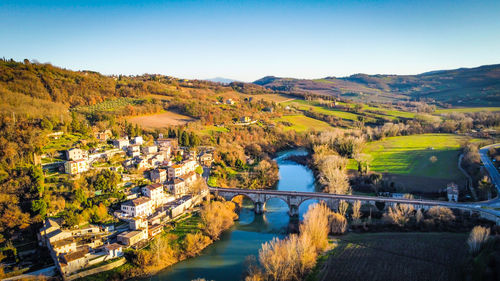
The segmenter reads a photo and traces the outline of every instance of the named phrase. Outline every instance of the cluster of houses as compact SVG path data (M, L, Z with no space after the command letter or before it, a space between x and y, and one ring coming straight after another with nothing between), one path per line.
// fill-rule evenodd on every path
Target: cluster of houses
M198 153L193 150L179 147L176 139L165 138L161 136L152 143L145 143L141 136L110 140L111 133L109 130L102 132L94 132L96 139L112 143L114 148L98 153L77 148L72 148L64 152L64 172L71 175L78 175L91 169L91 163L104 157L108 158L117 153L127 156L122 163L124 169L132 168L143 171L149 177L151 184L141 187L131 188L126 191L128 201L122 203L119 210L113 215L123 223L119 227L90 225L83 228L73 229L64 229L56 219L47 219L39 233L40 245L48 248L63 278L96 266L100 263L123 256L123 249L127 247L139 247L146 244L152 238L162 232L166 223L190 210L208 195L207 189L195 193L190 192L192 186L202 177L203 166L210 167L213 160L213 148L200 148ZM177 162L173 162L174 157Z
M91 163L99 159L108 158L117 153L124 154L127 156L121 165L126 169L136 169L140 171L150 170L154 170L152 177L156 177L154 182L164 182L161 169L166 171L166 167L177 166L181 165L183 170L185 166L189 170L195 164L189 163L174 164L170 159L174 156L179 156L185 161L198 161L205 166L210 166L213 158L212 153L212 147L203 151L198 155L194 150L189 151L185 148L179 147L176 139L159 137L153 144L145 144L141 135L130 139L128 137L111 140L115 149L89 155L89 151L78 148L72 148L64 152L64 172L73 176L78 175L91 169ZM102 141L108 141L112 133L108 130L101 132L96 132L95 137ZM181 180L189 181L193 178L188 177ZM181 172L183 175L187 173Z
M49 218L45 220L44 225L40 230L38 234L38 238L40 246L46 246L49 250L52 257L58 269L63 276L68 276L87 267L119 257L123 256L123 245L116 243L104 243L113 235L115 231L113 226L102 227L91 225L83 228L71 229L64 229L56 219Z

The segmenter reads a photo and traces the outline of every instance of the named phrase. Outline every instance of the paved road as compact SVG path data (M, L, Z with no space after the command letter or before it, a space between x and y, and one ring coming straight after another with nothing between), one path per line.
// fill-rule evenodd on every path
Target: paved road
M468 203L452 202L433 200L412 199L381 197L353 195L344 195L315 192L295 192L271 190L252 190L232 189L209 187L212 192L222 191L220 192L228 191L242 193L258 193L272 195L292 195L317 198L329 198L353 200L372 201L377 201L395 203L402 203L433 206L444 206L452 208L466 209L480 211L500 218L500 210L495 210L490 208L500 208L500 198L498 195L496 198L486 201ZM481 160L490 175L491 180L497 189L499 195L500 193L500 174L487 154L490 147L500 147L500 143L482 147L479 152Z
M480 154L480 158L485 168L488 172L490 176L492 182L497 190L497 194L500 194L500 174L496 167L488 156L488 150L493 147L500 147L500 144L494 144L488 146L482 147L479 152ZM496 208L500 208L500 198L498 195L497 197L488 201L481 202L482 205L491 207ZM500 214L500 210L498 213Z

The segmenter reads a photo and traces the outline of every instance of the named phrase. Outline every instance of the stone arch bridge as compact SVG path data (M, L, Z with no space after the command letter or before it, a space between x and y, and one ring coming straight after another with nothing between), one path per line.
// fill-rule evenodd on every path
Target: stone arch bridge
M337 210L340 199L352 203L357 200L374 205L377 202L384 202L386 207L398 204L410 204L417 208L427 209L434 206L442 206L454 209L479 213L483 217L494 221L500 225L500 220L496 212L486 209L482 209L480 203L476 204L472 203L461 203L431 200L413 199L369 196L355 195L348 195L332 194L316 192L303 192L285 191L258 189L252 190L248 189L228 188L222 188L210 187L210 192L216 195L220 196L229 201L235 197L241 195L246 197L253 201L255 213L259 214L264 212L264 206L267 201L274 198L280 199L287 203L289 210L289 215L294 216L298 215L299 206L305 201L310 199L314 199L325 202L331 209Z

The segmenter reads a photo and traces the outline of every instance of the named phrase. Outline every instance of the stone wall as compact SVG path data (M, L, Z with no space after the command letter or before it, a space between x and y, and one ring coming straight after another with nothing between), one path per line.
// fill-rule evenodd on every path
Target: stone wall
M70 276L65 277L64 279L69 281L74 280L85 277L86 276L95 274L110 270L120 266L126 263L126 259L125 258L121 258L116 261L99 267L80 272L76 274L74 274Z

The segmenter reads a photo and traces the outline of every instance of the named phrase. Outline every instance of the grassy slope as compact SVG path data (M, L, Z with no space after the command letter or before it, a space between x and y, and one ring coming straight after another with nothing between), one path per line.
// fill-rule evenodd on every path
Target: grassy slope
M436 183L437 188L447 181L455 181L461 184L464 178L457 166L458 157L460 153L459 149L461 141L465 141L465 137L449 134L425 134L419 135L393 137L370 143L366 147L363 151L371 161L370 169L373 171L395 175L408 176L422 178L427 178L426 185L434 179ZM434 164L429 160L432 156L436 156L437 160ZM356 169L355 163L351 162L349 169ZM401 183L407 184L401 176ZM398 182L397 176L394 181Z
M439 109L435 111L435 114L450 113L454 112L467 113L472 112L489 111L496 112L500 111L500 107L471 107L467 108L457 108L443 109Z
M328 115L333 115L348 121L356 121L361 115L356 113L344 111L338 109L332 108L326 108L322 106L317 102L313 101L300 100L296 99L297 100L291 100L281 103L284 105L290 105L294 104L301 110L307 110L311 109L316 112ZM413 118L415 115L415 113L396 110L386 109L386 108L364 105L363 108L364 110L376 112L377 113L371 113L365 112L369 115L380 118L385 118L395 119L400 117L403 118ZM338 103L345 106L347 104Z
M286 105L293 105L297 106L298 109L303 110L309 110L311 109L316 112L328 115L332 115L336 116L345 120L353 121L358 120L358 115L354 113L342 111L337 109L328 109L318 105L314 102L303 100L292 100L290 101L284 102L281 104Z
M316 130L320 131L324 130L333 129L328 123L311 118L301 115L290 115L288 116L284 116L275 120L289 122L293 125L289 127L285 127L285 130L294 130L298 132L302 132L310 130Z
M467 238L467 234L457 233L372 233L368 234L349 234L339 238L338 245L330 254L318 272L317 272L307 280L456 280L460 275L460 268L467 250L465 242Z

